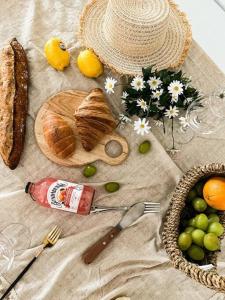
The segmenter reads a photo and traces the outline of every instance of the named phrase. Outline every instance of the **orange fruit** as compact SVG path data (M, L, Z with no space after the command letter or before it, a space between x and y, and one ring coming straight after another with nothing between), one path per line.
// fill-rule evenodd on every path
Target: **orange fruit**
M203 195L205 200L209 206L214 208L218 210L225 210L225 178L221 177L211 177L205 184L203 190Z

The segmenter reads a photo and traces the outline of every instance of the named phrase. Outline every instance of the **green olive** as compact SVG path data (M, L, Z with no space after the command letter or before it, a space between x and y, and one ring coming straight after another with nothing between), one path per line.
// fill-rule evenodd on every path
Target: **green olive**
M83 175L88 178L89 177L93 176L95 175L97 170L95 166L91 165L87 165L87 167L86 165L83 171Z
M151 143L147 140L143 142L139 145L138 151L139 149L139 153L144 154L148 153L149 152L151 147Z
M110 193L112 193L118 191L120 187L119 183L115 182L109 182L104 185L106 191Z

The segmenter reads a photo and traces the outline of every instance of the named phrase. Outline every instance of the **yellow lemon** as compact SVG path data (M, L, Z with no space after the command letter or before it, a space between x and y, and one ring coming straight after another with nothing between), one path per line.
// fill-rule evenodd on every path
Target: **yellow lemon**
M92 78L96 78L100 76L103 72L103 65L94 52L90 50L86 49L86 50L80 52L77 59L77 64L79 69L82 74L88 77Z
M70 59L70 54L68 50L66 48L63 42L59 38L55 37L53 37L46 42L44 49L45 55L48 62L51 66L57 70L62 71L63 71L63 69L69 65Z

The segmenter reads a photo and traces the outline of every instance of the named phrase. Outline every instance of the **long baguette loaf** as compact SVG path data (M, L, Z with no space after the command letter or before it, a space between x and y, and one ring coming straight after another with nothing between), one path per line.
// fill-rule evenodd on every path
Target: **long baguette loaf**
M19 162L23 150L24 144L26 125L26 119L28 103L28 65L25 51L15 38L13 39L7 47L2 50L2 54L0 56L0 140L0 153L6 165L11 169L15 169ZM6 68L8 72L4 71Z
M0 53L0 152L3 159L5 163L7 162L13 147L13 112L14 106L13 104L15 96L15 87L14 64L14 52L11 46L7 45Z

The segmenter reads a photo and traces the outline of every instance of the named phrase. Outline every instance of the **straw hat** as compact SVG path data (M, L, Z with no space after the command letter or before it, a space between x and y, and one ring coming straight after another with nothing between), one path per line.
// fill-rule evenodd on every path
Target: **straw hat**
M153 65L158 69L169 68L175 68L181 65L184 61L190 46L192 38L191 33L191 29L184 13L180 12L175 4L170 0L91 0L85 7L81 16L79 37L83 46L93 49L99 57L101 61L121 74L128 74L133 75L141 74L141 68Z

